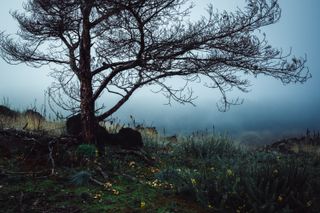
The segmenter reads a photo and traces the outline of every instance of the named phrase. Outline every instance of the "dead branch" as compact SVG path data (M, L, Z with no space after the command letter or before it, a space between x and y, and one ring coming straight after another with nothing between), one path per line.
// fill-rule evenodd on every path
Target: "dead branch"
M106 181L109 177L108 176L102 169L99 165L97 165L97 169L101 174Z
M54 175L55 173L55 162L53 156L53 148L54 144L58 141L56 140L52 140L48 143L49 155L49 159L51 163L52 168L51 169L51 175Z
M100 186L103 186L104 188L104 183L103 183L96 179L92 177L90 177L90 181L91 181L96 184Z

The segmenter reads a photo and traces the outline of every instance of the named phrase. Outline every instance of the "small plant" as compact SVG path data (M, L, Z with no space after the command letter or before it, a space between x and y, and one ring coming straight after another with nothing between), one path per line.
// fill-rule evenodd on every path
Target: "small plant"
M242 147L233 143L233 141L228 136L222 135L216 135L208 134L202 133L204 134L199 134L188 136L190 137L185 138L179 149L180 154L184 155L188 155L193 158L198 159L209 159L213 157L217 157L218 156L223 157L236 155L243 154Z
M285 208L294 209L300 212L304 212L307 207L309 201L313 199L312 187L308 184L310 175L308 173L308 169L303 165L298 162L291 160L289 165L285 160L272 165L264 164L256 167L255 171L251 173L250 177L245 177L244 182L245 189L248 199L248 203L255 212L275 212L284 210Z
M206 198L203 195L201 187L201 180L200 175L198 171L194 171L186 168L170 168L168 169L160 172L156 174L155 175L156 178L162 182L168 182L173 185L176 193L188 200L193 201L195 200L202 204L206 206L207 202Z
M91 177L91 173L87 171L82 171L78 172L70 178L70 183L74 184L75 185L81 186L83 185L87 185Z
M82 144L78 146L76 150L76 155L79 160L83 161L83 160L87 161L94 160L98 153L95 145L89 144Z

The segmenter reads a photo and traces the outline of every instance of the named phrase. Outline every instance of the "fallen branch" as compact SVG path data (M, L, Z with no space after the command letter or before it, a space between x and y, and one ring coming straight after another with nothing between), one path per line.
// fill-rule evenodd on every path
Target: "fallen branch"
M103 187L105 186L104 183L103 183L96 179L91 176L89 179L91 181L96 184L100 186L104 186Z
M106 181L109 177L102 169L101 166L97 165L97 169L101 174Z

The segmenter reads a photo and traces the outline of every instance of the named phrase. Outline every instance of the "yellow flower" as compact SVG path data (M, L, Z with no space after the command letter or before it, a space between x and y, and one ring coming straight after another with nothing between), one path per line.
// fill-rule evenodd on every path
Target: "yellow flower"
M312 201L311 200L307 202L307 207L311 207L312 205Z
M145 203L144 201L141 201L140 206L140 208L144 208L146 204Z
M196 181L194 178L191 178L191 181L193 185L196 185L197 182Z
M108 182L107 181L104 185L105 188L108 189L112 187L112 183Z
M133 168L135 167L135 163L136 162L132 161L130 163L129 161L129 166Z
M112 193L115 195L119 195L120 192L115 189L112 189Z
M277 199L277 200L280 204L283 200L283 198L280 194Z
M226 171L227 175L228 176L234 176L234 174L232 170L231 169L227 169L227 173Z
M100 193L96 193L93 197L95 199L100 199L101 198L101 194Z

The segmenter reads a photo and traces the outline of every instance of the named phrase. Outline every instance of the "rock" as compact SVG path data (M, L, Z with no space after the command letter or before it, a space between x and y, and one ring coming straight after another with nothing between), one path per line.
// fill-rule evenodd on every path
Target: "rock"
M130 128L122 128L117 135L119 142L120 146L125 149L139 149L143 147L142 137L140 133L140 132Z
M14 111L7 107L2 105L0 105L0 116L4 116L13 118L19 115L18 114L16 111Z
M30 109L29 109L25 111L24 114L24 115L33 119L41 121L45 120L44 116L43 116L38 112L34 110Z
M97 134L99 135L98 140L97 138L99 144L103 143L106 145L119 146L124 149L134 150L142 148L143 146L142 136L141 136L140 132L130 128L122 128L118 133L112 134L108 133L106 129L102 127L98 129L98 133ZM100 129L103 128L104 130ZM107 133L104 132L106 131Z
M110 134L105 128L101 126L97 123L95 127L96 133L96 145L99 152L103 152L104 154L104 147L107 145L115 145L125 149L138 149L142 147L143 146L142 137L140 133L140 132L130 128L124 128L120 129L119 133L114 134ZM66 123L67 133L74 136L80 136L81 132L81 116L82 115L78 114L67 119Z
M76 115L69 117L66 122L66 128L67 132L69 135L78 136L81 134L81 116L80 114L76 114Z
M96 132L96 139L95 144L100 154L104 155L105 151L105 147L110 137L108 132L105 128L101 126L97 123L95 128ZM76 115L69 117L66 122L66 126L67 134L78 137L81 136L82 129L81 126L81 114L76 114Z
M103 155L105 154L105 146L108 145L108 141L110 140L110 135L108 131L103 127L101 126L97 123L95 128L96 130L96 146L99 153Z
M78 136L80 135L82 131L81 124L81 116L80 114L76 114L76 115L69 117L66 122L66 127L67 133L71 135ZM96 133L96 137L100 139L104 138L108 138L109 133L108 132L105 128L96 123L95 126Z

